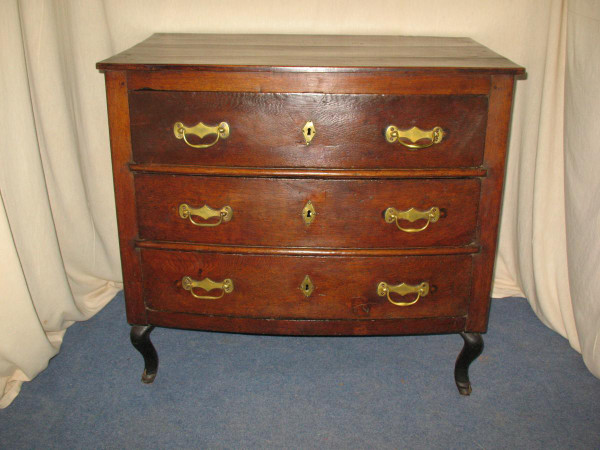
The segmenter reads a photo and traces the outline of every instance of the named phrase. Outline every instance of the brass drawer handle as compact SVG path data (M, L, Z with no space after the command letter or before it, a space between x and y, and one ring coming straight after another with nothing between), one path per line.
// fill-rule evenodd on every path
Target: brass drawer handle
M192 127L187 127L180 122L174 123L174 134L177 139L183 139L188 146L195 148L207 148L216 144L220 138L225 139L229 137L230 132L229 125L225 121L216 126L208 126L200 122L196 125ZM209 135L213 135L214 133L216 135L216 139L212 142L208 144L193 144L188 141L187 135L193 135L197 136L201 139Z
M401 283L395 286L391 286L384 282L380 282L377 288L377 294L380 296L386 296L389 302L397 306L411 306L418 302L420 298L428 295L429 291L429 282L423 282L417 285L409 285L405 283ZM390 293L396 293L402 296L410 294L417 294L416 299L410 302L397 302L391 299Z
M233 281L230 279L226 279L221 282L216 282L206 278L200 281L195 280L188 276L184 276L182 280L182 287L191 293L193 297L200 299L215 300L221 298L226 294L233 292L234 288ZM217 296L205 296L199 295L194 292L196 288L205 290L207 292L217 289L222 289L221 295Z
M415 126L407 130L399 130L395 125L389 125L385 131L385 135L387 142L392 143L396 142L410 149L419 149L426 148L441 142L445 133L442 128L437 126L430 130L423 130ZM416 144L419 140L427 139L430 141L423 144Z
M384 218L387 223L395 223L400 230L410 233L419 232L425 230L430 224L438 221L440 216L440 208L433 206L429 210L423 211L418 210L412 207L404 211L400 211L392 207L387 208L384 215ZM411 223L421 219L427 219L427 223L421 228L402 228L398 222L400 220L405 220L411 222Z
M185 219L189 219L190 222L196 226L207 227L214 227L219 225L223 222L228 222L232 219L233 211L230 206L226 206L218 210L216 210L206 205L200 208L194 208L185 203L180 204L178 209L180 218ZM215 223L201 223L194 221L193 216L198 216L205 220L218 217L219 221Z

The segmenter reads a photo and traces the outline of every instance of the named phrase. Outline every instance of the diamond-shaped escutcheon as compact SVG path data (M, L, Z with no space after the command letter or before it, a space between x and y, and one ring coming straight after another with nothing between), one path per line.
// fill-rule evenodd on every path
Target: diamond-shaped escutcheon
M306 145L308 146L310 144L316 133L316 129L314 124L313 121L307 121L302 130Z
M317 214L314 206L310 200L305 204L301 214L304 222L307 226L311 224L315 219L316 214Z
M300 286L300 289L304 295L308 298L312 293L314 291L315 287L312 281L308 275L306 275Z

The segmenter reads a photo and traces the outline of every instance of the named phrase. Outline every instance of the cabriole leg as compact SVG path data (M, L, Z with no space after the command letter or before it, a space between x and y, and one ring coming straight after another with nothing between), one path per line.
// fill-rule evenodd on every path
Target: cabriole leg
M472 391L471 384L469 380L468 370L471 363L482 353L484 344L481 335L478 333L473 333L461 332L460 334L464 341L464 345L457 359L455 367L455 381L461 395L469 395Z
M135 325L131 327L130 338L133 345L143 356L145 364L145 368L142 377L142 382L148 384L153 382L156 376L158 367L158 358L157 353L150 339L150 334L154 327L155 326L143 326Z

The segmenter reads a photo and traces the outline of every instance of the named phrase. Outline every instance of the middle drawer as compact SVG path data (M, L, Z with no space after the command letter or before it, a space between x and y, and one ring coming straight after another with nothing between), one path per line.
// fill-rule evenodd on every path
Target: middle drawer
M368 180L327 180L212 177L136 174L135 179L139 235L141 239L235 245L302 247L390 248L436 246L459 246L474 242L480 187L480 179Z

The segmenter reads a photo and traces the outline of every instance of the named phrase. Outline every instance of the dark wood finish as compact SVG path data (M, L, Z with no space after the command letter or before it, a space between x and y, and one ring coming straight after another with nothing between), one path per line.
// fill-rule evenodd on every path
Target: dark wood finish
M130 164L130 170L134 172L166 174L217 176L260 177L275 178L310 178L359 179L363 178L370 179L403 179L426 178L450 178L481 177L486 176L487 172L484 168L479 167L471 168L414 169L326 169L304 168L300 169L294 168L267 168L227 167L149 164Z
M307 256L414 256L471 254L479 252L479 247L473 245L457 247L428 247L406 248L328 248L306 247L276 247L236 246L217 244L198 244L183 242L145 241L137 241L138 248L189 251L195 251L209 253L245 254L264 255Z
M477 240L481 246L481 253L475 258L474 271L473 298L469 307L469 314L465 331L474 332L483 332L487 330L490 302L490 296L498 235L498 230L504 177L514 80L512 76L493 76L489 111L488 128L486 132L485 160L484 164L488 172L488 176L482 180L482 184L478 222L479 226Z
M336 258L247 255L206 254L195 252L175 252L151 250L142 250L142 264L145 275L144 294L146 303L150 309L198 314L262 318L343 319L374 318L386 319L461 316L465 314L471 289L471 257L467 255L428 257L340 257ZM382 281L394 285L404 282L413 285L426 281L432 286L429 294L410 307L398 307L376 294L377 286ZM234 291L217 300L202 300L194 298L189 291L183 290L181 282L185 275L199 281L207 277L214 281L233 280ZM316 288L308 299L302 291L301 285L307 274ZM402 297L393 294L394 301L412 301L417 295ZM217 290L207 293L199 289L196 294L218 296L222 292Z
M131 327L130 335L130 339L134 347L140 352L144 359L145 367L141 379L143 383L149 384L153 382L156 376L158 368L158 355L150 339L150 334L154 327L155 326L140 326L136 325Z
M485 137L487 96L400 96L297 94L276 94L138 91L130 93L131 131L134 160L139 163L187 164L271 167L396 168L472 167L481 165ZM229 137L206 149L194 149L173 135L173 126L177 121L191 127L199 122L215 125L225 120L232 130ZM395 125L401 129L408 129L414 126L428 130L440 125L446 133L442 142L425 149L412 150L396 143L389 143L385 140L384 131L388 125ZM305 142L301 129L309 119L315 123L316 136L308 147ZM215 136L210 136L201 141L193 136L189 139L197 144L211 141Z
M465 317L440 317L421 319L370 319L348 320L318 320L262 319L222 316L212 316L183 313L174 313L149 309L147 313L150 321L158 326L226 332L279 335L322 336L351 336L424 334L439 333L457 333L464 329Z
M302 335L381 335L460 332L466 342L454 369L460 394L470 394L468 367L484 348L480 334L487 326L514 80L524 69L467 38L369 36L169 35L155 35L133 48L96 65L106 76L113 168L128 321L133 324L132 341L146 358L146 382L155 376L158 361L148 336L154 325L231 332ZM383 131L390 123L403 128L441 126L448 133L441 144L414 152L384 141ZM174 121L213 125L226 120L232 128L230 137L207 149L192 149L173 136ZM382 219L386 207L426 209L433 205L445 208L441 219L423 232L407 235ZM378 281L415 284L426 279L434 286L431 293L410 307L397 307L375 293ZM197 228L177 216L176 207L184 202L194 206L233 207L234 220L214 228ZM181 287L182 276L234 279L234 291L217 300L196 299ZM303 224L300 213L307 200L312 200L318 215L310 227ZM300 130L307 120L315 122L317 136L307 148ZM302 294L299 285L308 274L317 288L308 299Z
M464 341L464 345L456 361L455 368L455 381L460 394L463 395L470 395L472 389L468 372L470 364L482 353L484 345L482 337L479 333L471 333L461 332L460 334Z
M215 92L300 93L356 94L413 95L465 95L488 94L490 86L490 77L478 74L469 73L439 75L434 73L426 74L416 71L410 71L400 76L392 76L388 73L382 72L352 73L322 72L281 73L275 72L181 71L149 71L134 71L128 73L128 85L131 90L198 91Z
M231 71L304 71L324 69L337 71L342 70L364 71L409 69L429 70L438 72L464 70L498 73L502 72L514 74L523 73L523 68L468 38L410 37L395 36L291 35L258 35L162 34L152 36L134 47L97 64L97 68L103 70L117 69L136 70L202 70L219 68Z
M240 245L249 245L313 247L419 247L469 244L474 240L480 179L437 180L323 180L199 177L145 175L137 174L135 181L140 237L149 240L178 241ZM403 232L393 223L385 223L384 212L390 206L404 211L412 207L424 211L434 206L441 208L442 217L423 231L411 233ZM228 205L233 209L233 219L216 227L195 226L189 220L180 218L178 211L182 202L198 209L206 204L216 210ZM310 226L303 223L302 210L309 199L316 210L316 217ZM414 229L427 225L424 219L413 223L402 221L401 226ZM206 221L196 217L198 223L216 223L216 218Z
M134 324L146 324L146 312L142 297L142 289L141 282L142 278L139 254L135 247L135 241L137 237L137 220L135 210L135 199L133 175L128 169L128 163L132 160L131 151L129 111L126 76L125 72L111 71L105 74L113 173L118 227L124 290L126 298L126 309L128 322Z

